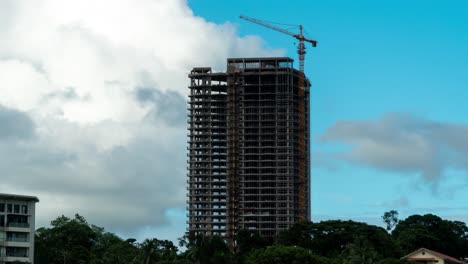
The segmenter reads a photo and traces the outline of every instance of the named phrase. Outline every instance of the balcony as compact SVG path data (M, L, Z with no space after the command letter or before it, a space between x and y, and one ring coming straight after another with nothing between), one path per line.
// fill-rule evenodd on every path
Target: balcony
M27 253L28 252L7 252L5 256L8 258L8 257L21 258L27 258L29 257Z
M13 261L11 262L18 261L22 261L26 260L23 258L29 258L29 249L27 248L12 247L8 247L6 248L5 261Z
M30 261L29 257L16 257L0 256L0 263L24 263L22 262L31 263L28 261Z
M30 224L29 223L25 223L9 222L11 223L7 223L7 227L25 228L30 228Z
M28 237L7 237L6 242L15 242L28 243L29 241Z

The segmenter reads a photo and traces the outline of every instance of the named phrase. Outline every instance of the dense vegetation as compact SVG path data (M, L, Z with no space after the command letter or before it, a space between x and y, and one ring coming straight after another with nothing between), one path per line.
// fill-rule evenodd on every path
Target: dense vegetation
M396 210L384 214L383 219L387 226L387 231L383 228L358 222L337 220L323 221L318 223L302 222L283 232L275 239L267 240L245 230L238 231L236 252L232 253L222 238L216 237L208 237L188 235L180 239L179 247L186 249L182 252L170 241L153 238L147 239L140 243L132 239L124 239L88 223L83 217L76 215L73 219L62 216L52 221L50 228L39 228L36 232L36 251L35 256L37 264L179 264L197 263L202 264L235 264L239 263L254 264L299 263L336 264L365 264L369 263L388 264L399 264L410 263L399 259L404 255L422 247L431 249L460 258L468 256L468 227L462 222L445 220L435 215L414 215L398 222Z

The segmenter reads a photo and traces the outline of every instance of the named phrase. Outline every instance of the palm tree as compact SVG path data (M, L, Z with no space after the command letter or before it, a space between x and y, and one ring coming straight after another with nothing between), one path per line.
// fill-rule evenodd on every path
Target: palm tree
M375 262L378 256L377 252L374 249L367 239L364 237L360 236L355 239L353 243L349 244L346 249L348 253L348 258L350 263L355 264L371 264Z

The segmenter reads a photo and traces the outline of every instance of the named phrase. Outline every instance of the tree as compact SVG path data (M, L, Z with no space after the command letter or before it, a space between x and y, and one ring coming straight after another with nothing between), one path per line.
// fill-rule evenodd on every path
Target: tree
M180 239L179 240L179 245L187 247L187 250L181 256L193 263L204 264L215 264L219 263L228 264L233 261L233 257L231 252L225 242L221 237L217 236L204 236L199 234L189 233L189 234Z
M348 251L348 259L349 263L354 264L371 264L375 262L378 257L378 253L374 249L370 242L364 237L360 236L360 237L355 238L354 242L348 245L347 249Z
M398 212L395 210L390 210L392 211L385 212L383 216L382 217L383 220L386 225L387 232L388 231L392 230L397 224L398 222Z
M280 233L277 239L277 244L281 245L290 246L299 246L308 249L312 249L313 245L312 234L317 225L311 222L307 221L302 221L296 223L288 229Z
M404 253L408 253L420 248L423 247L441 252L456 257L460 258L468 256L468 228L464 222L444 220L437 216L430 214L425 215L413 215L398 223L392 233L392 235L399 244L404 252Z
M387 258L389 259L384 259L376 263L379 264L417 264L417 262L410 261L398 259L392 258Z
M301 222L296 224L288 230L281 233L277 242L279 245L294 246L299 246L311 250L314 254L331 258L348 258L350 245L356 242L356 239L362 237L366 238L369 244L375 251L379 253L377 258L399 257L400 253L397 246L394 242L389 234L383 228L352 221L331 220L329 221L323 221L319 223Z
M130 239L124 240L112 233L104 232L104 229L96 227L94 227L97 236L96 241L93 247L92 254L93 255L92 259L91 264L127 264L132 262L139 253L139 249L137 247L134 243L136 239Z
M268 248L256 250L251 253L246 259L245 264L282 264L286 263L295 264L310 263L314 263L312 255L308 251L303 248L299 247L287 246L276 246Z
M37 263L60 264L88 264L91 260L91 250L95 242L96 234L83 217L77 214L76 213L75 218L71 219L64 216L59 217L51 222L51 228L39 228L36 233L37 253Z
M170 241L166 240L159 240L155 238L151 239L147 239L142 242L139 246L140 250L140 255L137 259L139 260L138 263L147 264L152 264L159 263L163 261L167 262L176 260L177 256L177 252L178 250L176 246Z
M237 232L236 238L237 250L237 255L240 256L244 256L246 255L253 250L258 249L264 248L269 245L271 245L271 242L264 238L260 237L258 233L253 233L246 229L242 229Z
M88 224L86 220L78 214L73 218L61 216L52 221L50 228L40 228L36 230L35 249L35 264L100 264L127 264L132 262L138 254L139 249L133 244L134 240L124 240L112 233L104 232L103 228Z

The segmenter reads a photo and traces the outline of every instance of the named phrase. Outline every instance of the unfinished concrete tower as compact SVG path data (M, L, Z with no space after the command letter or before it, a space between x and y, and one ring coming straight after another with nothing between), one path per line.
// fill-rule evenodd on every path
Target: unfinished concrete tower
M227 60L227 72L215 73L208 67L194 68L189 75L190 81L189 109L188 160L188 231L200 234L222 236L231 241L235 241L237 230L246 229L259 233L262 237L273 237L299 220L310 220L309 91L310 84L300 71L294 69L292 58L233 58ZM305 87L299 87L302 82Z

